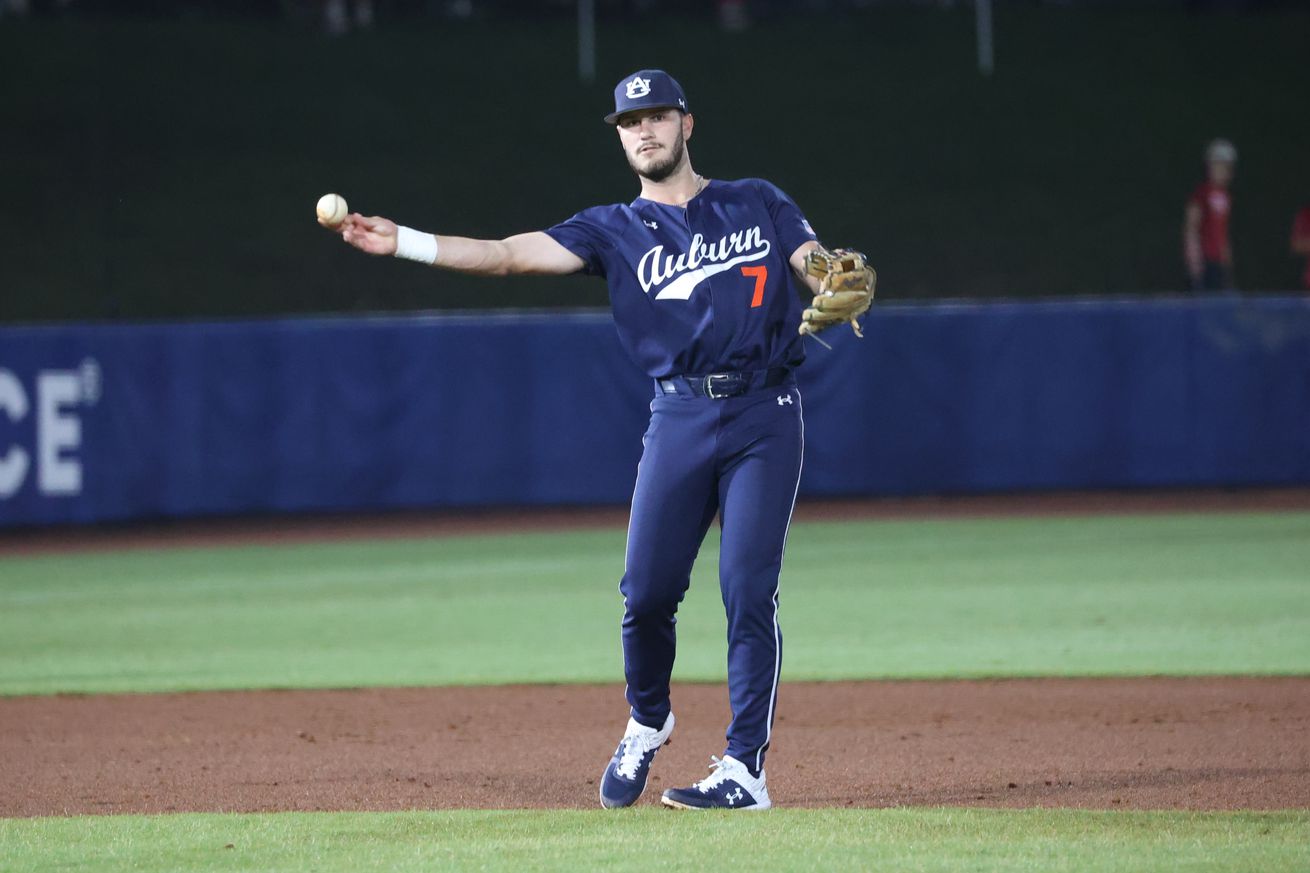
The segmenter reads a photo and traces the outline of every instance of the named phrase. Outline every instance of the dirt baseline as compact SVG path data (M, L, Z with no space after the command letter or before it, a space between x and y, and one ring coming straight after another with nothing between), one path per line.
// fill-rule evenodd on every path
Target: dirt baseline
M515 686L511 687L240 692L0 698L0 816L236 811L597 807L597 779L626 721L620 686ZM1310 677L821 683L784 683L768 770L770 794L785 807L929 805L1203 809L1310 808ZM643 804L657 803L661 789L703 777L710 753L720 753L728 717L725 688L713 685L679 685L673 693L679 728L656 762Z

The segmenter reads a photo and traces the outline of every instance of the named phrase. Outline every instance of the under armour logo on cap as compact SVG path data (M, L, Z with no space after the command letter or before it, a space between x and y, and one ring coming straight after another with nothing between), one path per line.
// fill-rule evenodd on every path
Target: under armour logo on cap
M650 79L637 76L626 84L626 96L630 99L635 99L646 96L650 93Z
M614 89L615 107L613 112L603 119L610 124L615 124L620 115L634 111L667 108L688 111L686 97L679 83L664 70L650 69L639 71L623 79Z

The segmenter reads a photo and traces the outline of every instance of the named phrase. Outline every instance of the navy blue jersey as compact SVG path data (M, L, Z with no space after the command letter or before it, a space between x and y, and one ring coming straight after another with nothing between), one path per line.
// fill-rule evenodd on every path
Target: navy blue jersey
M817 238L795 203L773 184L757 178L733 181L712 181L683 208L639 198L626 205L619 204L589 208L544 232L585 261L584 272L606 278L615 321L622 343L639 366L654 378L795 366L805 357L798 331L803 307L788 260L800 245Z

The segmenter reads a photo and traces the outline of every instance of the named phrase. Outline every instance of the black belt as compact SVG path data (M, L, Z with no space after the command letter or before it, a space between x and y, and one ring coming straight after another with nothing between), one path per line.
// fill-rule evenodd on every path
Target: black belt
M693 375L678 375L668 376L655 380L657 391L663 394L672 394L720 399L742 395L752 390L777 386L789 378L791 371L787 368L771 368L766 370L714 373L701 376Z

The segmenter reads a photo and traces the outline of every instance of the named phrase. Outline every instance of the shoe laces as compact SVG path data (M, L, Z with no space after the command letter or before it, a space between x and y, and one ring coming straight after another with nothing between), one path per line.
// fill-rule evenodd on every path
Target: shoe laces
M696 783L693 787L703 793L707 793L731 777L729 762L716 756L711 755L712 762L710 768L713 772L706 778Z
M622 751L616 771L622 777L631 780L636 778L637 771L645 755L649 750L643 737L634 735L625 737L622 743Z

